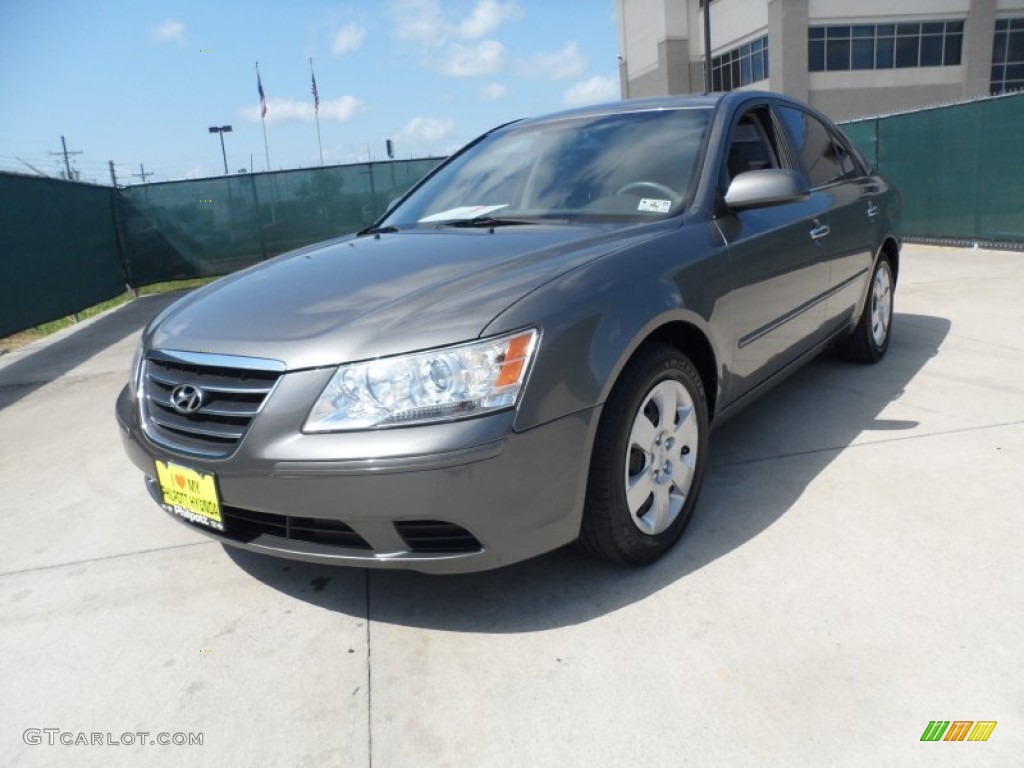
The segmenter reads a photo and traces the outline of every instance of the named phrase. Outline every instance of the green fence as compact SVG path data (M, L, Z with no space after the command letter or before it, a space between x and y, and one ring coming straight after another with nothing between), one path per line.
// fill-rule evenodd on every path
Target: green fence
M122 293L125 286L112 210L112 189L51 179L0 174L0 337L60 317L66 316Z
M844 124L843 129L870 160L901 190L903 201L903 235L911 239L1024 243L1024 175L1019 171L1024 165L1024 92L971 102Z
M441 160L433 158L248 175L143 185L121 189L117 202L118 218L124 242L129 283L135 287L166 280L223 274L304 245L355 231L373 222L393 198L404 192Z
M75 312L124 292L126 285L136 288L157 282L194 277L222 275L292 249L358 230L373 222L393 200L439 163L440 157L141 185L119 189L0 173L0 337Z
M0 337L72 313L121 293L126 284L134 288L165 280L220 275L301 246L357 230L373 221L389 203L440 162L439 157L141 185L115 191L109 188L0 173ZM968 103L848 123L842 127L871 161L901 189L904 202L904 233L908 238L1024 243L1024 127L1024 92Z

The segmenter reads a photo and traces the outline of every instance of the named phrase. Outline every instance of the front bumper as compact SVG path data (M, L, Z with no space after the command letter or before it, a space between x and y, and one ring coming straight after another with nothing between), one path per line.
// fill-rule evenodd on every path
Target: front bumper
M491 569L539 555L573 541L579 533L592 442L601 408L575 413L521 433L512 431L512 411L457 422L357 433L301 434L302 411L294 408L262 412L232 455L221 460L180 454L149 441L141 428L138 405L126 387L118 398L116 409L123 445L132 462L145 473L151 494L159 502L154 460L170 461L215 475L227 522L225 535L174 516L179 522L225 543L276 556L319 563L365 567L404 568L433 573L454 573ZM467 532L454 547L452 532Z

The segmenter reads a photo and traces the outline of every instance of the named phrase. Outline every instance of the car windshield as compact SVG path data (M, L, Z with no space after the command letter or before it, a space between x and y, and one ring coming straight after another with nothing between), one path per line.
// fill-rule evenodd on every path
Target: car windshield
M535 124L514 125L495 131L453 159L384 219L379 226L404 229L419 226L493 224L522 224L555 220L595 220L628 222L674 215L690 197L712 110L704 108L677 108L563 119Z

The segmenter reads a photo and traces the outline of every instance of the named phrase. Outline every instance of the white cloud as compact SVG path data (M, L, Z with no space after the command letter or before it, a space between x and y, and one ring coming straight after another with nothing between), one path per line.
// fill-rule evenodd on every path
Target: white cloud
M175 178L191 179L195 179L208 177L216 175L221 175L221 171L212 171L207 167L203 165L199 165L192 168L183 175Z
M321 100L319 113L321 118L343 122L347 121L365 109L365 104L357 98L350 95L345 95L333 99Z
M473 45L452 44L448 49L445 59L441 65L441 70L444 74L455 77L469 77L489 75L499 70L504 64L506 52L503 44L493 40L486 40Z
M415 145L422 144L431 144L450 137L455 133L455 121L449 118L433 118L418 116L410 120L395 136L396 141Z
M486 100L494 100L502 98L508 94L510 90L507 86L501 83L494 82L486 85L478 89L478 94L481 99Z
M534 54L525 60L521 68L524 74L531 77L544 78L552 80L558 80L580 76L586 71L587 59L580 49L577 41L569 41L556 51Z
M309 122L314 121L316 114L312 100L299 100L291 98L268 98L266 119L267 123L296 121ZM342 122L349 120L366 107L362 101L350 95L345 95L332 99L321 99L319 112L321 119ZM242 108L239 112L244 119L255 122L260 120L260 107L254 106Z
M438 46L443 44L449 32L449 26L444 19L440 0L392 0L388 7L389 14L395 23L393 34L395 38L428 46Z
M563 97L563 104L570 106L578 106L615 100L620 97L620 87L618 81L610 77L596 76L577 82L566 91Z
M186 28L185 24L179 21L171 20L167 20L151 28L151 33L154 38L162 42L174 42L180 47L185 46L185 38Z
M390 0L387 10L394 23L393 36L397 39L418 44L428 48L444 46L452 38L467 40L477 40L493 33L506 21L522 19L523 12L516 0L477 0L468 14L459 16L449 11L447 15L441 0Z
M506 20L517 20L522 17L522 10L514 0L508 0L504 3L497 0L478 0L470 15L458 25L458 34L463 38L472 40L484 37L492 33Z
M366 29L360 25L355 23L350 23L343 26L335 33L332 43L332 55L341 55L355 51L361 46L366 33Z

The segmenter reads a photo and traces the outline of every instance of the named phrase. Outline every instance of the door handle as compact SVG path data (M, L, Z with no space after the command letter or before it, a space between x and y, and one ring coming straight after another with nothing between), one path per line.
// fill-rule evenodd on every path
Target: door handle
M810 235L813 240L819 240L827 236L830 232L829 226L821 224L810 230Z
M873 218L879 214L880 210L873 202L869 202L866 212L869 218Z

